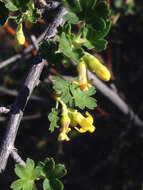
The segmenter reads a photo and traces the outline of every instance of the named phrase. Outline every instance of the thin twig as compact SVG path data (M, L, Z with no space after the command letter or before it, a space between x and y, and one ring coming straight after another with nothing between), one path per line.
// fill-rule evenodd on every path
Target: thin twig
M11 154L10 154L12 158L13 158L16 163L21 165L26 166L26 164L22 159L17 152L18 151L14 148L11 150Z
M7 125L7 129L4 138L3 136L0 152L0 172L5 169L9 155L11 154L12 147L14 147L14 144L17 133L21 120L22 119L24 110L35 86L36 86L45 63L45 60L39 60L37 57L34 64L30 70L25 82L18 95L12 107L11 114L8 121ZM54 17L52 22L49 25L47 31L46 37L49 36L54 35L56 31L57 26L61 23L63 15L65 12L65 10L61 4L57 10L57 12Z
M141 127L142 129L143 125L143 120L142 122L139 118L127 104L121 99L117 93L116 93L111 89L107 86L94 75L93 73L89 72L88 72L90 80L92 77L93 81L94 86L95 84L96 89L97 89L117 107L118 107L119 110L131 120L132 120L135 125L140 128Z
M2 94L16 97L18 94L18 92L14 90L7 89L3 87L0 87L0 96ZM39 97L35 95L31 95L30 100L31 101L38 102L42 104L47 104L50 102L46 99L41 97Z
M36 41L36 39L35 35L31 35L31 39L34 47L38 52L39 48L39 47Z
M22 121L33 120L41 118L43 116L40 114L32 114L34 115L23 116ZM0 122L5 122L7 118L5 117L0 117Z

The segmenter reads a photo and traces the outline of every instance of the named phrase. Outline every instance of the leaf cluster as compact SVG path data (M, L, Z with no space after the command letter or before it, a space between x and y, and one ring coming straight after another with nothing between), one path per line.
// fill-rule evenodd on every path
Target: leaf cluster
M71 26L72 25L68 24L63 27L59 26L58 28L58 32L57 32L56 36L59 42L58 51L59 52L64 54L64 56L65 56L72 59L73 61L78 62L80 58L84 55L84 50L79 46L75 46L74 41L76 37L76 35L74 35L71 31Z
M69 11L64 17L64 19L69 22L67 23L73 24L82 23L82 28L81 32L82 38L83 43L81 44L89 49L93 49L94 47L97 51L101 51L106 48L107 44L107 41L103 39L108 33L110 29L111 25L111 23L109 19L110 11L108 3L106 1L102 1L90 0L82 1L84 0L72 0L74 1L67 0L63 0L64 5L68 10Z
M36 23L41 16L41 15L38 10L38 9L34 7L34 1L32 0L9 0L5 2L7 3L5 4L1 2L0 3L0 8L1 12L0 19L0 25L4 25L8 20L9 19L14 19L17 23L18 24L23 21L26 20L30 21L32 23ZM15 16L11 16L9 13L9 11L16 12L16 14Z
M63 190L63 185L60 179L67 174L67 171L64 165L62 164L55 164L55 162L53 158L46 158L44 162L40 162L38 168L42 171L41 176L42 174L43 178L45 178L43 182L43 189L46 190Z
M68 81L66 81L57 76L53 76L54 82L53 88L58 96L60 96L61 100L69 107L71 108L73 107L77 107L83 110L86 108L90 109L94 109L97 105L97 103L96 99L92 97L96 92L94 87L90 87L87 91L83 91L76 85L72 84ZM50 120L50 125L49 129L52 133L55 129L60 127L59 124L60 118L58 115L58 109L53 107L49 115L48 116L49 122Z
M57 94L59 94L61 98L64 103L69 105L69 107L76 106L83 110L83 109L87 108L91 109L95 109L93 108L96 107L96 99L92 97L90 97L96 93L96 92L94 87L90 87L89 90L85 91L83 91L76 85L72 84L68 81L66 81L62 79L59 77L54 76L53 79L54 79L54 83L53 87Z
M78 63L81 58L83 57L84 53L84 47L91 49L95 48L96 51L101 51L105 49L107 45L107 41L104 38L108 33L110 29L111 25L110 18L109 20L110 11L108 3L106 1L102 1L96 2L96 0L85 0L87 1L79 0L72 0L74 1L67 0L63 0L63 2L64 6L68 9L68 13L63 17L67 22L68 23L63 26L59 26L57 29L56 40L57 38L58 43L53 42L50 40L48 40L42 44L41 43L40 49L41 53L41 57L46 59L51 62L55 64L62 61L63 58L65 57L72 60L77 63ZM76 34L73 34L73 32L71 32L71 24L78 24L76 23L81 23L81 27L80 31Z
M59 128L59 127L58 123L60 119L58 115L58 110L56 108L52 108L52 109L49 115L48 116L49 122L50 120L50 125L49 129L52 133L55 129L55 128Z
M49 40L46 40L42 43L41 43L39 47L40 53L41 58L43 58L47 60L52 64L55 65L60 62L62 61L63 57L63 55L62 54L57 52L57 46L56 42L53 41L48 39Z
M65 174L66 176L67 171L64 165L62 164L55 164L55 162L53 158L46 158L44 162L39 162L37 166L35 168L35 164L33 160L28 158L26 162L26 166L18 165L15 166L15 171L16 175L21 179L19 179L15 181L11 184L11 188L14 190L29 190L36 189L36 187L35 180L42 179L43 179L43 190L63 190L63 185L59 178L62 178Z

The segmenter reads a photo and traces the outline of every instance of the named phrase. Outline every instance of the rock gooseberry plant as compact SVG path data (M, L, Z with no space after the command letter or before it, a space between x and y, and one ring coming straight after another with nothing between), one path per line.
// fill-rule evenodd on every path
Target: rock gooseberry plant
M55 104L48 116L50 123L49 131L54 132L55 128L59 128L58 141L70 141L69 134L73 128L81 133L87 132L91 133L95 132L94 119L92 116L87 110L95 108L97 104L96 100L93 96L96 92L94 87L92 85L92 80L88 80L88 70L95 73L102 81L110 81L110 71L91 53L93 48L97 53L107 48L107 42L104 38L108 33L111 27L110 10L108 3L106 1L98 0L62 0L61 4L65 7L66 13L63 17L64 21L64 25L58 26L55 39L45 39L40 43L39 54L40 57L54 65L67 62L76 64L78 73L78 77L71 82L62 79L62 78L55 76L53 78L53 89L54 91L53 96L55 100ZM39 162L36 167L34 161L28 158L26 162L25 166L19 165L15 165L15 172L19 178L10 185L13 190L33 190L37 189L35 181L43 178L43 190L63 190L63 185L60 180L67 172L64 165L60 164L55 164L54 158L46 158L44 162ZM0 10L3 10L1 16L1 26L10 19L15 19L17 26L15 37L14 46L17 52L21 51L25 42L25 38L23 30L23 22L36 23L42 16L42 14L38 8L35 8L37 1L31 0L9 0L5 2L1 0L0 3ZM79 27L78 32L74 32L74 28L78 25ZM85 111L86 117L81 113L81 109ZM62 113L60 113L61 107L62 109Z

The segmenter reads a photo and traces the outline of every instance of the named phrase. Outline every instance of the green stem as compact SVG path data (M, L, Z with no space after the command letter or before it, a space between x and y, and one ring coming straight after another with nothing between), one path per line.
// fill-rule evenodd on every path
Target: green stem
M62 107L62 114L67 114L68 113L68 109L66 105L61 99L59 96L56 100L61 103Z

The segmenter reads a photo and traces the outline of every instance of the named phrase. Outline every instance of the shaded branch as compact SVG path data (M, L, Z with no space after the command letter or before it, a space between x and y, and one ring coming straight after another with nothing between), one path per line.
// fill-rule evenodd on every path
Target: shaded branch
M26 116L23 116L22 121L33 120L38 119L42 117L42 115L37 113L37 114L30 115ZM6 121L6 117L0 117L0 122L5 122Z
M18 95L18 92L16 90L12 90L4 88L5 87L0 87L0 96L2 94L11 96L15 96L14 97ZM35 95L31 95L30 97L30 101L38 102L44 104L48 104L49 103L47 99L40 97L39 97Z
M30 70L28 75L23 86L20 91L12 107L11 114L8 121L7 126L6 132L3 139L2 140L0 155L0 172L5 169L9 155L11 154L12 147L14 147L14 144L17 133L21 120L22 119L24 110L29 99L33 90L37 84L37 80L38 81L43 68L45 63L45 60L39 60L39 58L37 57L34 64ZM56 12L55 16L49 25L47 29L46 38L47 36L49 37L54 35L57 27L61 22L62 21L62 17L65 12L65 10L62 5L57 9L57 14Z
M117 107L118 107L119 110L131 120L132 120L132 121L136 126L140 128L141 127L142 129L143 125L143 120L142 122L139 118L134 112L119 96L119 95L107 86L94 75L93 73L89 72L89 76L90 80L92 77L93 81L94 86L95 84L96 89L97 89L107 98Z

